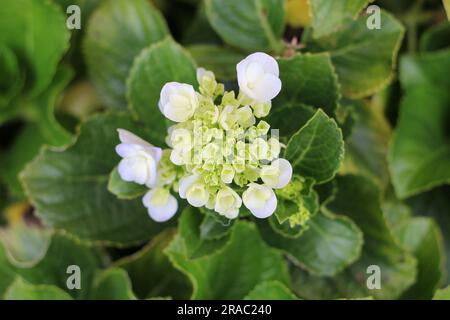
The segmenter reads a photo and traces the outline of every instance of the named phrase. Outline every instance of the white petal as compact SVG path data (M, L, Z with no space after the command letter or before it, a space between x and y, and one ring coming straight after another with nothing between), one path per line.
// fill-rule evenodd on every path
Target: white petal
M250 62L252 63L248 64L246 71L247 81L250 82L255 82L259 80L263 77L265 73L264 71L265 71L262 65L256 62Z
M133 181L134 175L133 177L132 171L129 167L127 158L120 161L118 167L118 172L122 180L130 182Z
M272 215L274 212L277 206L277 199L275 193L271 189L272 194L269 200L267 201L265 206L261 209L259 209L251 211L252 214L256 217L262 219L266 218Z
M281 80L276 76L272 74L266 73L258 83L257 86L253 89L254 95L254 99L261 103L270 101L278 95L281 90Z
M198 176L194 175L190 175L182 178L179 183L179 194L182 199L186 199L186 195L187 189L199 179Z
M129 157L136 155L136 154L138 150L142 150L142 147L138 146L134 144L120 143L122 144L117 145L115 149L117 154L122 158Z
M265 73L270 73L276 76L279 76L279 69L277 61L271 56L265 53L261 52L257 52L250 55L245 59L247 59L253 62L257 62L257 63L261 64L264 69Z
M173 91L174 88L178 87L179 83L175 82L167 82L162 88L160 94L160 109L162 112L161 107L162 107L168 103L169 99L170 96Z
M255 217L263 219L271 216L274 212L277 206L277 199L274 191L270 188L264 185L260 185L255 183L251 183L246 191L244 191L242 199L244 204L250 211ZM260 192L267 194L268 198L262 203L262 199L258 199L254 194Z
M280 175L279 180L277 185L272 188L280 189L285 187L290 181L292 177L293 170L291 165L289 161L285 159L281 158L277 159L272 162L272 165L278 166L280 170Z
M168 220L174 216L178 209L178 204L176 199L173 195L169 194L167 200L165 204L156 206L151 204L151 200L154 194L154 190L150 190L144 195L143 199L143 203L146 208L147 206L148 213L151 218L157 222L164 222Z
M188 203L195 207L202 207L206 205L208 201L209 195L208 195L204 197L200 197L188 196L187 199Z
M147 177L147 181L145 182L146 186L150 188L155 186L156 185L158 176L157 171L157 162L153 160L149 159L147 160L148 170Z
M178 165L182 165L184 164L182 156L182 149L173 149L170 154L170 159L173 164Z
M162 156L163 149L162 151L162 149L158 147L151 146L144 149L149 152L152 156L155 161L158 162L159 162Z
M144 147L151 146L153 146L152 145L134 134L124 129L118 128L117 130L119 134L119 138L122 143L129 144L134 144L139 145Z

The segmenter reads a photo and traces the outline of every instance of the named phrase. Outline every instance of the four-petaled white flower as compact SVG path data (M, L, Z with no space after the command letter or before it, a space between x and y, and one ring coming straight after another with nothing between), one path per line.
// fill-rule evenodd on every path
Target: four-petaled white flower
M122 129L118 129L120 144L116 146L116 152L123 158L118 165L118 172L120 176L124 181L133 182L150 187L154 186L157 180L157 165L162 155L162 149L155 147L127 130Z
M201 182L198 176L194 175L190 175L181 179L179 185L179 194L182 199L187 199L188 203L195 207L200 207L205 206L209 199L209 193L204 183Z
M227 186L218 191L216 196L214 210L220 214L223 215L229 219L234 219L238 216L239 212L239 208L240 208L242 204L242 200L238 194L234 190Z
M261 178L265 184L271 188L278 189L284 188L290 181L292 177L292 173L293 171L290 162L282 158L274 160L271 164L262 168L260 174Z
M279 70L277 61L273 57L261 52L257 52L250 55L237 64L237 75L239 87L242 92L250 98L260 103L264 103L268 102L278 95L281 89L281 81L279 78Z
M164 85L161 91L159 103L160 111L169 119L175 122L183 122L192 117L199 103L197 95L192 85L174 82L169 82Z
M251 183L247 189L243 193L242 197L244 205L246 206L255 217L263 219L271 216L274 212L277 206L277 199L275 194L273 190L267 186L255 183Z
M147 209L150 217L157 222L164 222L168 220L173 217L178 209L178 204L176 198L170 194L168 189L163 188L155 188L148 191L144 196L142 200L143 204Z

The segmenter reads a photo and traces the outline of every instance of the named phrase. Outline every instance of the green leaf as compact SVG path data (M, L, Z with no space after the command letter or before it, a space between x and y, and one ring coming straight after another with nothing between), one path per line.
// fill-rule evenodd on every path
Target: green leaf
M221 220L222 216L217 215L217 213L213 211L211 212L208 210L203 219L200 225L200 238L206 240L216 240L221 238L227 235L231 231L231 227L235 220L231 220L223 221Z
M198 209L191 207L187 207L183 212L179 220L179 230L180 236L185 240L185 253L187 258L192 259L196 259L213 253L223 248L228 243L230 238L228 233L221 237L215 237L205 236L204 226L203 223L206 218Z
M35 157L45 140L36 124L28 124L20 130L17 136L13 141L11 146L7 150L0 159L0 175L3 181L7 185L9 193L19 198L25 197L24 192L19 180L19 174L23 169L27 163Z
M192 55L198 66L214 72L216 78L224 81L229 80L235 80L237 76L236 70L236 66L241 60L245 58L244 54L231 48L222 46L205 44L200 44L187 47L186 50Z
M125 201L120 200L106 189L110 173L119 161L119 157L115 154L115 147L119 142L116 128L123 128L129 130L146 139L147 135L127 115L119 114L106 114L92 117L82 125L78 139L74 144L63 151L56 151L46 148L30 163L22 173L22 177L26 192L36 209L38 214L47 225L62 229L83 239L111 245L130 245L144 242L164 228L168 224L159 224L152 221L149 217L140 199Z
M109 268L109 269L101 271L97 274L93 284L92 294L91 292L90 298L94 300L135 300L136 298L133 292L130 279L126 271L122 269L118 268Z
M348 216L356 223L363 233L364 237L364 243L361 258L336 276L328 278L319 278L297 270L294 276L296 293L302 297L315 299L320 298L332 299L337 298L358 298L370 296L381 299L393 299L398 297L413 284L416 277L416 259L402 247L398 243L394 238L384 219L380 203L380 193L376 185L370 180L361 176L348 175L337 177L337 195L326 207L336 214ZM370 290L367 286L368 277L373 274L367 272L367 268L372 265L380 267L381 288L376 290Z
M237 1L205 0L207 16L212 27L222 38L227 44L250 51L272 51L276 53L280 52L283 48L281 38L284 28L284 0L245 0Z
M51 285L56 286L63 290L67 290L67 282L71 274L66 272L68 267L72 265L79 265L81 280L80 278L81 289L67 291L73 298L86 299L88 296L92 281L94 277L94 271L100 264L98 253L93 249L75 241L65 236L55 234L52 236L51 243L46 254L38 263L31 267L23 268L15 267L9 262L0 244L0 271L1 279L6 275L6 281L0 279L0 288L9 282L9 285L15 279L11 277L19 276L29 283L37 285Z
M2 46L0 42L0 71L2 74L0 81L0 88L2 89L0 93L0 109L3 115L0 118L0 124L6 119L5 113L10 110L7 109L10 101L14 99L18 93L20 93L25 81L23 72L19 64L18 58L10 48ZM14 106L10 106L11 109Z
M295 173L303 177L315 179L317 183L323 183L333 178L339 167L343 158L344 152L344 144L341 131L334 120L329 118L320 108L315 114L297 133L292 136L287 145L285 156L291 163Z
M395 135L389 153L389 163L394 187L398 197L405 198L430 189L450 182L450 148L448 144L449 131L448 120L450 101L450 94L448 90L449 81L447 76L450 71L450 51L431 53L421 56L403 58L401 68L401 79L406 92L400 107L400 114Z
M445 262L447 276L445 280L444 284L448 285L450 282L450 206L448 199L450 188L449 186L442 186L444 187L439 187L431 191L420 194L407 200L407 203L415 215L421 215L433 218L439 226L443 236L444 241L446 264Z
M446 287L447 288L437 290L433 298L433 300L450 300L450 286Z
M25 60L20 64L29 66L31 74L26 78L31 79L28 84L30 87L30 95L38 94L48 86L55 73L59 61L67 48L70 35L65 23L66 18L59 7L49 1L33 0L4 0L2 3L2 9L0 13L0 46L4 46L8 47Z
M62 91L73 77L73 73L70 68L64 67L58 70L51 84L42 92L35 97L27 101L25 107L22 111L30 122L20 131L5 155L0 160L0 175L8 186L8 190L15 196L22 199L24 196L24 192L19 180L19 174L24 168L26 164L36 156L41 146L45 144L57 147L65 145L71 142L73 138L71 134L59 123L55 117L54 110L57 99Z
M247 300L297 300L298 298L282 283L278 281L266 281L256 286L244 299Z
M325 275L330 276L335 274L356 260L359 256L361 252L362 240L362 235L358 228L348 219L344 217L339 217L329 213L318 212L307 224L308 229L299 237L295 238L289 238L272 230L267 222L262 222L258 224L264 239L268 244L285 252L295 264L314 274L323 276Z
M338 101L340 97L338 80L335 71L328 53L314 54L297 54L289 58L279 58L278 60L280 71L280 77L283 87L281 93L274 102L274 105L281 106L303 104L323 109L330 117L334 116Z
M72 297L67 293L61 289L55 286L51 285L35 285L28 283L18 276L16 279L7 290L4 296L4 300L72 300Z
M268 248L261 239L254 224L247 222L237 221L234 225L229 243L220 251L208 256L193 260L188 259L186 255L186 245L190 239L185 239L179 234L166 250L166 252L175 266L187 274L192 282L194 290L192 295L192 299L242 299L258 284L266 281L277 280L284 284L288 283L287 267L281 254L273 249Z
M314 114L316 112L315 108L308 106L300 104L293 105L283 105L272 109L267 117L267 121L271 126L271 128L280 130L279 131L280 140L286 143L292 135L296 133L299 129L303 127ZM294 119L295 117L295 121L286 121L286 119Z
M315 37L320 37L334 32L342 27L342 25L356 18L363 8L374 0L341 0L337 1L319 0L311 0L309 1L311 16L312 14L312 25L314 29L314 33Z
M166 119L159 109L158 104L160 96L160 92L164 84L173 81L191 84L195 87L197 83L196 76L196 67L194 61L185 50L171 39L168 38L145 49L136 59L133 65L128 81L128 92L129 106L139 119L149 127L153 133L154 138L158 143L163 144L167 131Z
M110 192L114 194L120 199L133 199L143 195L148 189L146 186L131 182L123 181L118 172L117 167L115 167L109 176L108 185L107 187Z
M387 152L388 144L391 134L389 125L386 120L382 111L377 105L373 105L362 103L355 103L353 110L354 122L350 136L346 139L345 148L346 152L343 165L340 169L340 173L350 173L364 175L377 183L380 187L384 188L388 185L389 179L389 174L387 160Z
M372 30L368 29L366 25L366 21L367 17L362 16L357 20L347 24L338 31L333 33L328 36L317 39L308 38L307 32L304 40L308 49L315 51L329 51L341 85L343 95L350 98L361 98L372 94L382 89L392 81L397 54L404 34L404 28L394 17L382 11L381 14L381 28Z
M174 237L175 233L175 229L168 229L158 235L150 242L140 250L132 255L123 258L114 263L114 267L119 267L127 271L131 280L134 291L138 298L142 299L171 296L175 299L187 299L192 291L191 285L186 276L173 266L163 251Z
M14 281L16 277L15 269L11 264L8 258L7 259L7 254L5 249L1 242L0 245L0 299L4 294L7 289Z
M432 27L424 32L420 39L420 51L434 51L444 49L450 47L450 22L446 21Z
M402 295L402 299L431 299L439 286L444 275L443 264L444 251L441 233L438 226L432 219L423 217L416 217L402 225L397 232L400 242L409 250L414 254L418 262L418 270L416 282Z
M123 108L127 107L126 94L126 80L135 57L146 47L162 39L170 33L162 16L148 0L109 0L103 2L95 11L90 18L87 28L87 32L84 41L84 52L90 75L103 101L108 107Z
M57 100L63 91L72 79L75 73L68 67L60 67L48 88L31 100L24 111L30 120L36 122L40 132L48 145L59 147L66 145L72 141L72 135L56 120L54 111Z
M407 90L416 88L417 87L425 85L433 85L442 89L450 87L450 78L446 77L450 69L450 50L442 50L442 51L426 53L415 55L407 55L403 56L400 62L400 79L403 89Z

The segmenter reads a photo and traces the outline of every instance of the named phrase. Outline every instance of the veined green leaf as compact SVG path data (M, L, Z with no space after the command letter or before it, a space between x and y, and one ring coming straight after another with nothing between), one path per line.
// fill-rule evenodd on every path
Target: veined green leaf
M336 216L330 213L326 213L318 212L307 224L308 229L302 233L299 237L293 238L289 238L272 229L267 222L262 222L258 224L261 230L262 237L268 244L285 252L291 259L295 265L299 266L315 275L326 276L330 276L339 272L353 262L360 256L362 243L362 235L358 228L348 218Z
M309 0L310 12L312 16L312 25L314 29L314 33L315 37L320 37L334 32L342 27L342 25L356 18L363 8L374 0L341 0L337 1L321 0Z
M229 233L226 233L221 237L212 238L208 239L201 231L204 220L208 218L197 209L192 207L188 207L183 212L179 221L179 230L180 236L185 240L185 253L187 258L191 259L195 259L212 254L217 251L222 249L229 241L230 237Z
M166 251L175 266L188 275L193 284L194 289L192 299L242 299L257 285L265 281L277 280L284 284L288 284L288 277L286 265L281 254L273 249L268 248L261 239L254 224L247 222L237 221L234 225L229 243L219 252L193 260L189 259L186 255L186 246L188 239L184 239L182 235L178 235L169 246Z
M354 221L364 234L364 243L361 257L354 263L340 273L332 277L319 278L296 269L293 270L294 288L296 293L301 297L317 299L352 298L358 298L370 296L381 299L393 299L398 297L415 282L416 274L416 260L413 255L406 251L394 238L384 219L380 203L380 192L376 185L370 180L361 176L348 175L337 177L337 193L335 198L327 204L327 208L334 213L346 216ZM368 282L374 277L380 277L380 289L369 290ZM379 267L380 274L376 274L367 267L374 266L376 271Z
M22 173L22 177L27 194L36 208L38 214L47 225L62 229L83 239L114 245L129 245L143 242L151 238L168 224L159 224L150 219L140 199L125 201L120 200L106 189L110 173L119 162L119 158L115 153L115 147L119 142L117 128L123 128L129 130L146 139L145 132L131 120L129 116L121 114L106 114L93 117L82 125L78 139L74 144L63 151L56 151L46 148L26 168Z
M0 46L5 46L11 49L17 55L26 60L20 64L26 64L30 67L31 71L27 79L32 79L29 84L30 88L30 95L36 95L46 88L50 83L54 75L60 59L68 47L68 44L70 35L65 23L65 16L58 6L49 1L33 0L4 0L2 3L2 9L0 13Z
M72 297L67 293L61 289L55 286L51 285L35 285L28 283L18 276L15 281L9 286L4 296L4 300L72 300Z
M278 60L280 71L280 78L283 86L280 94L274 102L275 110L281 107L303 104L317 108L321 108L331 117L333 117L340 97L338 80L328 52L319 54L297 54L289 58L279 58Z
M297 133L292 136L287 145L285 156L291 163L295 173L303 177L313 178L317 183L323 183L328 181L333 178L340 165L344 155L344 144L341 131L334 120L328 117L320 108L315 114Z
M84 42L84 51L90 75L102 99L107 107L126 108L127 104L126 97L126 80L135 57L146 47L164 38L169 32L163 17L148 0L106 0L94 12L90 18Z
M401 80L406 92L400 107L400 114L396 131L389 153L389 163L394 187L397 194L400 198L405 198L450 182L450 147L448 143L449 135L449 126L450 94L448 89L450 82L447 76L450 71L450 50L413 57L407 57L402 60L401 69Z
M269 281L259 284L243 299L248 300L297 300L298 298L282 283L278 281Z
M138 298L143 299L162 297L171 297L175 299L187 299L191 293L192 289L187 277L173 266L163 251L173 239L175 234L175 229L168 229L159 234L155 238L140 250L132 255L124 257L113 264L114 267L118 267L127 271L132 283L132 287Z
M206 12L210 23L214 29L223 39L227 43L233 46L252 51L262 50L263 51L271 51L278 53L284 48L281 40L281 36L284 29L284 0L245 0L235 1L213 0L206 0Z
M346 24L339 30L327 36L316 39L308 37L309 33L306 33L304 40L308 49L315 52L319 51L329 51L333 63L340 82L343 95L350 98L361 98L372 94L382 89L391 82L396 61L396 57L404 34L404 27L392 16L383 11L381 13L381 28L372 30L368 29L366 22L367 17L360 17L356 21Z
M118 268L109 268L109 269L101 271L97 274L94 280L92 292L90 295L90 298L96 300L132 300L136 299L132 289L130 278L125 270Z

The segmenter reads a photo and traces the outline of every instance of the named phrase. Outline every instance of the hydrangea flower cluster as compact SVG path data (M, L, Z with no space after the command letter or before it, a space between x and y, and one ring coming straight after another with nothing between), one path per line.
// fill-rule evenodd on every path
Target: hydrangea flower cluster
M270 125L260 118L267 116L271 108L271 101L281 90L278 65L275 59L265 53L253 53L237 64L237 75L240 92L237 97L233 91L225 91L224 85L217 82L214 73L201 68L197 70L197 78L200 92L196 92L192 85L174 82L166 83L161 90L159 108L164 116L175 123L168 130L166 142L170 149L163 150L153 146L133 134L122 129L118 129L121 143L116 147L116 151L122 158L117 170L123 180L145 185L150 189L143 198L143 204L148 210L150 217L159 222L168 220L176 213L178 206L176 198L170 193L170 188L194 207L206 207L230 219L238 217L242 204L256 217L266 218L273 214L277 206L277 198L273 189L282 189L290 182L292 175L292 167L288 160L279 157L282 146L278 139L278 130L270 130Z

